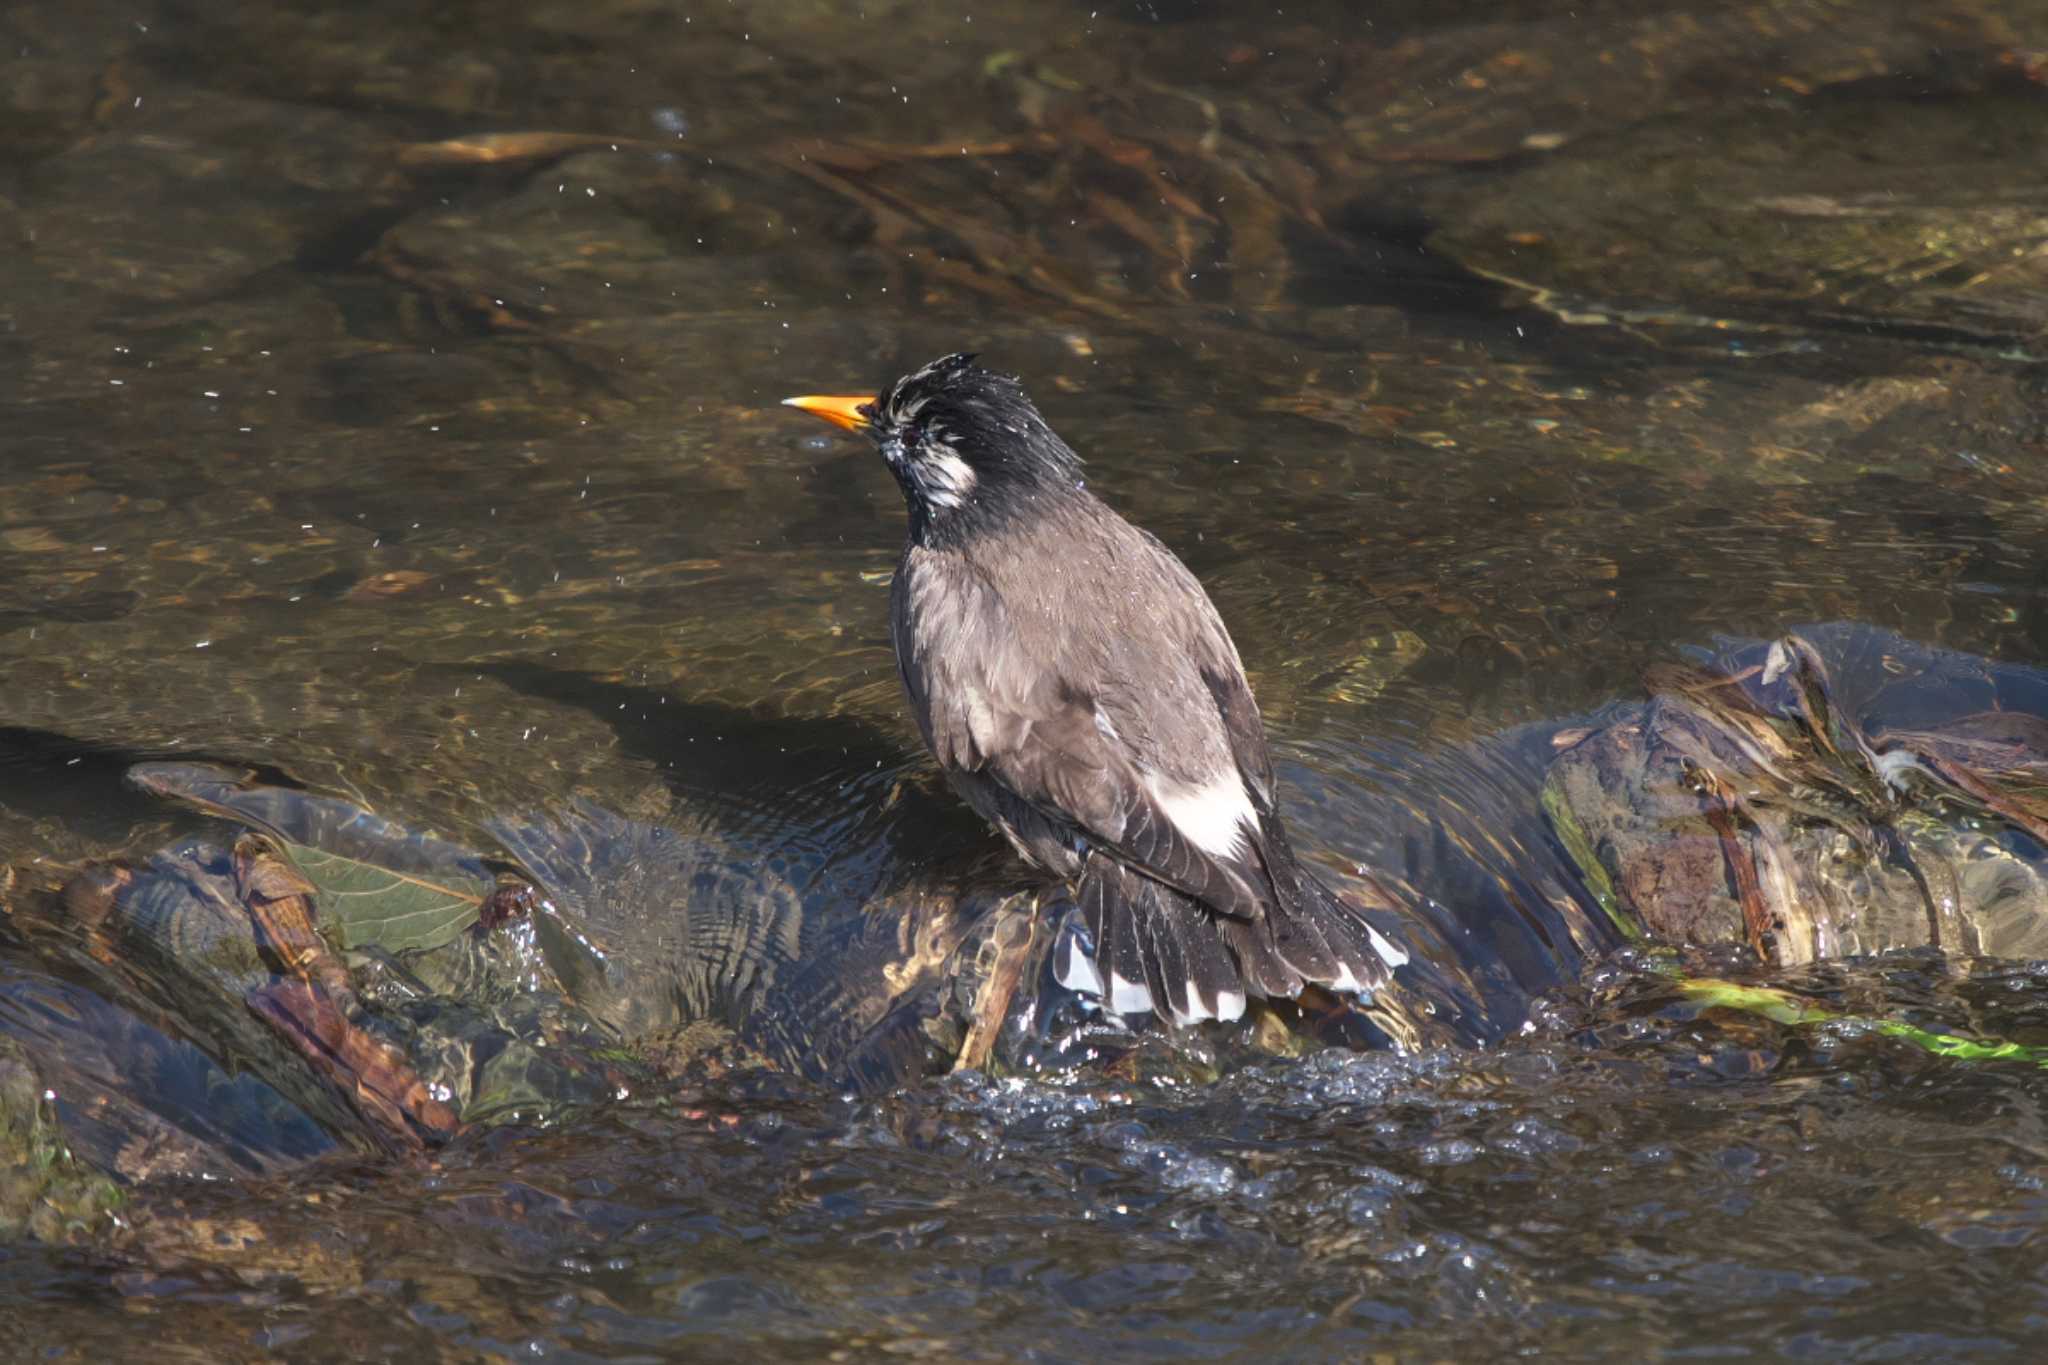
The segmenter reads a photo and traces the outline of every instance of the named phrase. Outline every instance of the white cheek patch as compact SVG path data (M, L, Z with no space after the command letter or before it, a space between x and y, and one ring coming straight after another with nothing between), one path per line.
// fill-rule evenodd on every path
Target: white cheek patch
M958 507L973 490L977 481L974 470L962 457L941 446L920 458L917 467L917 478L920 489L928 501L937 507L948 508Z
M1247 829L1255 824L1256 817L1241 780L1233 773L1217 778L1203 786L1183 786L1152 777L1147 784L1150 793L1182 836L1213 857L1234 858L1243 853Z

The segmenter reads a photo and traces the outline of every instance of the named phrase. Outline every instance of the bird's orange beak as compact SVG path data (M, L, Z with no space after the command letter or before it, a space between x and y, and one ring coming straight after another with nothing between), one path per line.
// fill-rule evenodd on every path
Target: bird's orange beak
M860 409L873 405L873 396L844 396L810 395L783 399L783 405L805 410L845 430L861 430L869 426L869 419Z

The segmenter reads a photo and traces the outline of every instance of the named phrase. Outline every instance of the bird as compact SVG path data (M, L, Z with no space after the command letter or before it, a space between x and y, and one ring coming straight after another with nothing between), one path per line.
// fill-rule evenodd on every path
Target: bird
M1367 996L1408 958L1300 864L1276 806L1276 780L1264 726L1237 649L1201 582L1159 539L1133 525L1087 488L1080 456L1052 430L1017 379L955 352L907 374L874 395L804 395L783 402L873 440L908 504L908 533L890 588L890 633L905 696L925 743L952 787L1030 863L1066 883L1085 932L1062 932L1054 944L1054 978L1120 1016L1154 1015L1175 1027L1243 1017L1250 999L1298 997L1305 983Z

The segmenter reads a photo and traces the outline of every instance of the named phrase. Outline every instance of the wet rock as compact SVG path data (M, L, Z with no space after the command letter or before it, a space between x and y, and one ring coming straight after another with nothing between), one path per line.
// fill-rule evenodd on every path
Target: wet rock
M2036 857L2045 826L2035 791L2048 754L2048 733L2039 717L1991 710L1937 718L1942 701L1996 705L2001 689L2020 696L2039 686L2026 669L1999 669L1868 633L1832 631L1835 670L1801 637L1725 656L1707 670L1659 669L1651 703L1583 736L1575 734L1549 769L1543 800L1554 831L1619 929L1693 943L1746 942L1762 961L1786 965L1930 944L1963 953L2048 951L2048 876ZM1924 728L1872 727L1870 717L1920 715Z

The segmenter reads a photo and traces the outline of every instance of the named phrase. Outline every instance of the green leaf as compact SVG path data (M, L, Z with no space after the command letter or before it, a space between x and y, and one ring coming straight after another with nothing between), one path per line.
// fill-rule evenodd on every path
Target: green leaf
M1781 989L1747 986L1713 978L1686 978L1677 982L1681 994L1704 1007L1733 1009L1757 1014L1782 1024L1797 1026L1839 1021L1859 1025L1919 1047L1934 1055L1965 1060L2019 1060L2048 1068L2048 1049L2033 1047L2002 1039L1976 1039L1926 1030L1897 1020L1873 1019L1830 1011Z
M376 945L389 952L428 951L452 941L478 919L482 902L493 888L491 882L457 875L431 878L410 875L302 845L282 841L284 853L317 890L317 925L344 950Z

